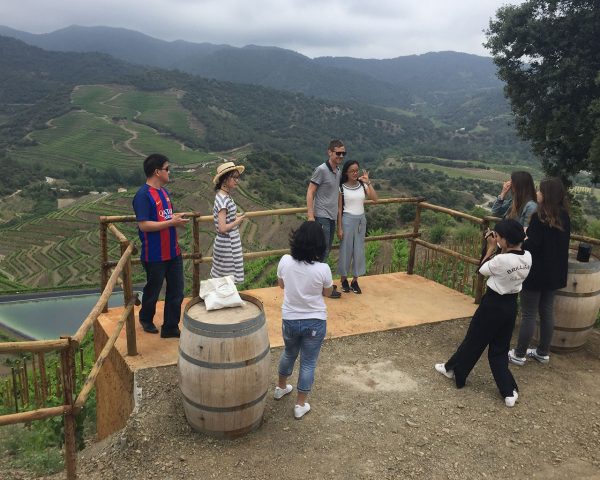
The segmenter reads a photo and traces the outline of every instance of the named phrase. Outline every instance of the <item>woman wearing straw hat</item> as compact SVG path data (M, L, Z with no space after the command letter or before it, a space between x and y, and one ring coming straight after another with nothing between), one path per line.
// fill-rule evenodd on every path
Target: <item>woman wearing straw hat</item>
M232 162L224 162L217 167L217 172L213 180L215 187L216 193L213 211L214 221L217 234L214 241L211 274L212 279L230 275L234 277L235 283L242 283L244 279L244 272L241 240L239 232L239 226L244 219L244 215L237 216L237 207L230 195L231 191L237 187L241 174L244 170L245 166L237 166Z

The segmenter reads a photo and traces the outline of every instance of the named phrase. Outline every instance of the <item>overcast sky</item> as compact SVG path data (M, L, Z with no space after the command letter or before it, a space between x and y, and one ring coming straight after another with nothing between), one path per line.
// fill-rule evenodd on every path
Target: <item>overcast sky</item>
M294 50L311 57L322 56L349 56L363 58L385 58L436 51L451 50L484 55L490 55L481 45L485 38L483 32L499 6L506 4L521 4L522 0L235 0L0 0L0 24L34 33L46 33L71 25L121 27L139 31L164 40L181 39L194 42L224 43L236 46L251 44L277 46Z

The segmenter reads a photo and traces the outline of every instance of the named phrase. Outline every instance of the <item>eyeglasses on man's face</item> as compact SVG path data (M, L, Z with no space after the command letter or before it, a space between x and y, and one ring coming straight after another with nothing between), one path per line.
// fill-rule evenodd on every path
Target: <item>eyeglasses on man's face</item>
M338 157L345 157L347 153L346 151L336 151L335 154Z
M166 166L166 167L158 169L157 170L169 172L170 166Z

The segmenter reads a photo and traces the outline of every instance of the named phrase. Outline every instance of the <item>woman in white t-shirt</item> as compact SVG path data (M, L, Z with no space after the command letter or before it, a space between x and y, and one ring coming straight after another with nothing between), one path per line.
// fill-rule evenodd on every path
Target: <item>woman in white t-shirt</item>
M329 296L333 289L333 284L331 271L327 263L322 263L327 247L322 228L318 222L306 221L290 237L291 255L284 255L279 262L277 273L279 286L284 290L284 298L282 308L282 331L285 347L280 358L278 384L275 388L274 397L277 401L292 391L293 387L286 380L292 373L296 359L300 353L300 367L297 386L297 398L294 410L295 419L301 419L311 408L306 399L314 381L314 374L321 346L326 334L327 311L323 296Z
M338 217L337 221L340 243L338 263L338 271L340 275L342 291L346 293L352 291L358 294L362 293L358 281L358 276L366 274L365 248L364 247L366 231L366 219L364 205L365 199L377 200L377 195L369 179L368 171L362 169L362 176L359 172L360 168L358 161L348 159L343 166L341 175L338 205ZM349 285L347 277L352 263L352 282Z
M532 265L532 258L530 252L522 250L522 243L525 238L524 228L517 220L505 219L496 224L494 230L487 235L487 249L482 259L479 272L488 277L487 290L471 321L464 340L447 362L436 364L435 369L446 377L455 379L457 388L463 388L468 376L487 346L488 348L488 360L495 381L507 407L513 407L518 397L518 387L514 378L508 367L508 353L517 312L517 297ZM497 247L501 248L501 253L494 255Z

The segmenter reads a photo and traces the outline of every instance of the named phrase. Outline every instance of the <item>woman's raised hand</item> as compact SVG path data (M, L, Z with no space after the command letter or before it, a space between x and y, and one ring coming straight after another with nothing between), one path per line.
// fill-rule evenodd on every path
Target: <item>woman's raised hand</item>
M364 183L368 183L369 181L369 173L367 170L363 169L362 171L362 175L358 179Z
M512 184L511 180L507 180L509 181L504 182L500 196L503 200L504 199L507 193L511 190Z

